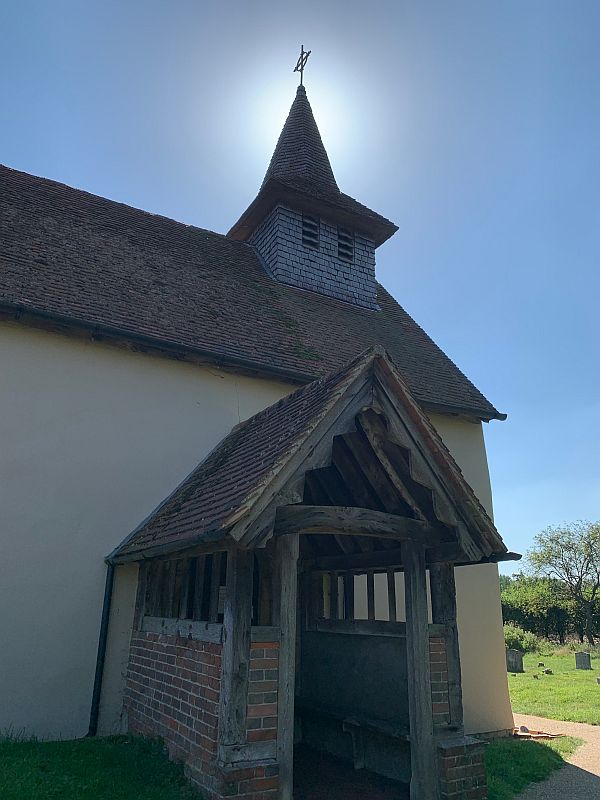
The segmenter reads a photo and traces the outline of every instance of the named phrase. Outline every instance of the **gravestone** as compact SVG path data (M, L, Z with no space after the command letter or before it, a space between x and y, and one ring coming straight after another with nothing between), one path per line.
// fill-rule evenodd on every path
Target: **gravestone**
M590 653L586 652L575 652L576 665L576 669L591 670L591 658Z
M524 673L523 664L523 653L520 651L512 649L506 649L506 660L507 672L514 673Z

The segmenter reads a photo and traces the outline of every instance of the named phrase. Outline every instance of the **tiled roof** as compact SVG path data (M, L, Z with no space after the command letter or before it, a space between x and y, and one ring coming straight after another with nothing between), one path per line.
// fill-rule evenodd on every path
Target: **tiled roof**
M499 552L507 550L492 522L467 483L452 456L433 427L416 404L394 366L381 348L370 348L340 369L299 389L235 427L208 456L175 490L110 556L116 559L146 553L150 555L158 551L182 549L204 541L218 540L247 514L251 513L254 505L277 479L280 472L304 443L309 446L311 433L322 436L319 424L330 414L335 414L336 403L365 375L373 382L373 363L392 379L393 390L411 422L419 429L429 451L426 456L438 464L452 487L452 501L467 508L477 535L488 539L488 547Z
M497 411L384 289L378 286L379 312L363 309L328 297L279 284L267 275L251 246L211 232L160 217L50 181L0 166L0 309L59 319L66 325L75 325L183 354L191 354L300 382L324 375L372 345L385 346L399 366L415 397L421 404L469 413L484 419L499 417Z
M305 86L300 85L279 138L272 158L257 196L228 233L234 238L247 241L256 226L256 222L263 219L277 201L284 201L290 193L298 192L300 202L304 196L323 205L330 214L341 216L339 221L365 233L371 237L377 246L387 239L397 230L397 226L386 218L340 191L335 178L306 94ZM317 207L313 213L320 213L323 208Z
M340 192L307 97L305 87L300 85L281 133L263 182L263 187L271 177L286 183L292 183L296 180L307 181L316 187L331 192Z

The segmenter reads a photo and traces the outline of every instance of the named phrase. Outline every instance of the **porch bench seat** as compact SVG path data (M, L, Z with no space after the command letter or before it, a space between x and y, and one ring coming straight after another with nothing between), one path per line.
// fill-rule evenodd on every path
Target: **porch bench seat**
M410 741L410 735L407 727L399 723L359 714L349 715L345 712L329 707L316 707L308 703L296 700L296 710L301 715L324 717L340 721L345 732L354 733L358 730L363 730L381 734L396 739L404 741Z
M391 738L398 739L404 741L410 741L410 734L406 727L396 723L385 720L363 716L346 717L342 721L344 731L351 732L351 730L356 728L383 734Z

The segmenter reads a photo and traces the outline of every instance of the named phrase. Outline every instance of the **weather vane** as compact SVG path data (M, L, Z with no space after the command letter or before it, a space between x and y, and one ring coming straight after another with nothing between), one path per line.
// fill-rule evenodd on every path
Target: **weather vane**
M301 53L293 72L300 72L300 85L303 86L303 74L309 55L310 57L311 52L310 50L305 52L302 44L301 47Z

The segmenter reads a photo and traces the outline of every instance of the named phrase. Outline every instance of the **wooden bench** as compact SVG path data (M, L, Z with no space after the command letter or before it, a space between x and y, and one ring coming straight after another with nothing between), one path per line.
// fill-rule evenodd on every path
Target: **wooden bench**
M354 769L365 769L365 752L364 733L370 733L379 734L393 739L406 742L410 742L410 733L406 726L392 721L361 715L350 715L337 709L322 707L318 708L296 700L296 712L301 715L331 719L341 723L342 731L350 734L352 741Z

